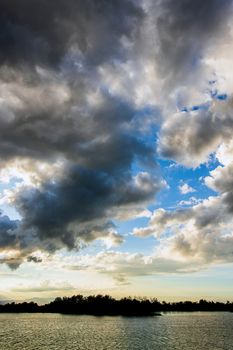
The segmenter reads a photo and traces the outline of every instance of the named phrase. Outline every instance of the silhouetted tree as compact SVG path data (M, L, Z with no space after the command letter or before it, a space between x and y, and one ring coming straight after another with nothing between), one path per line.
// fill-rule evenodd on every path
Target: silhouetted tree
M187 301L183 301L171 303L163 301L162 303L155 298L150 299L144 298L134 298L130 297L117 300L108 295L96 295L84 296L79 294L69 297L58 297L53 301L47 304L39 306L39 305L33 302L27 303L26 302L18 303L13 302L2 305L0 303L0 313L18 313L22 312L33 313L37 312L70 314L108 315L139 316L149 316L158 314L160 312L183 311L229 311L233 312L233 303L228 301L225 303L209 301L202 299L198 302Z

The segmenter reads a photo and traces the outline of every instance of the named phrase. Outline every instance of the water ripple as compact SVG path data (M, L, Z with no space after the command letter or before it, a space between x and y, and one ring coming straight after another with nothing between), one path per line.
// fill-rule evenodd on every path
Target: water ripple
M232 332L233 326L233 314L229 313L172 313L159 317L132 318L120 317L69 316L55 314L0 314L0 350L7 350L111 350L197 350L201 349L210 350L233 350L233 336Z

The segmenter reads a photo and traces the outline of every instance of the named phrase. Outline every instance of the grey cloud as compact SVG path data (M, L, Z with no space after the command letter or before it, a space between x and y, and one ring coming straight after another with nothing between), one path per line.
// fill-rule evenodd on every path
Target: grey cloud
M85 169L78 166L72 166L65 174L63 180L56 182L49 182L45 183L38 189L24 189L16 195L15 204L17 209L22 216L21 230L30 230L32 227L40 241L45 242L44 247L46 247L47 242L51 240L51 244L45 249L55 249L60 246L63 245L71 249L76 247L76 240L80 238L87 242L105 235L109 231L111 239L111 226L108 216L110 209L114 217L114 211L121 207L143 203L153 198L157 192L163 185L158 178L154 178L148 175L140 174L135 178L131 176L129 172L122 169L121 174L117 173L113 175L102 171ZM103 221L97 226L96 221Z
M217 148L223 140L228 140L231 136L233 125L233 120L230 112L232 109L232 101L230 98L228 101L222 102L217 101L207 108L201 108L197 111L179 112L171 116L163 125L161 129L158 144L160 154L166 158L173 159L187 166L195 167L202 163L207 162L209 154L215 152ZM221 105L219 111L217 105Z
M182 234L177 235L171 242L171 248L173 253L179 253L183 256L188 258L192 257L202 259L206 263L225 263L233 261L233 236L220 236L217 232L207 233L201 230L195 238L186 236Z
M233 166L232 162L227 165L223 167L221 166L218 167L210 173L210 176L206 178L205 179L206 184L213 189L221 194L222 202L225 207L225 210L232 215L233 211Z
M200 261L205 264L224 262L233 262L233 250L232 221L232 213L228 210L228 206L223 195L218 197L212 197L190 208L180 210L168 211L161 209L157 210L153 215L147 228L134 230L134 233L139 236L158 235L162 236L161 241L161 249L168 256L179 255L187 259L193 258ZM169 230L170 236L168 240L162 238Z
M23 261L21 258L22 257L17 258L7 258L1 259L0 263L7 264L8 267L12 270L16 270L20 266Z
M71 223L71 226L74 232L76 232L77 237L76 238L80 239L85 243L83 244L87 244L97 239L103 239L103 240L107 239L106 243L108 244L109 242L109 247L121 245L124 241L124 237L122 235L118 234L116 230L116 226L112 223L114 222L109 222L105 220L101 223L97 224L93 223L76 224L78 223L76 222L72 225Z
M8 216L0 214L0 248L8 247L11 246L15 246L17 243L17 235L15 232L16 228L17 229L19 221L17 220L11 220Z
M173 83L181 82L181 79L186 80L190 75L190 70L195 70L206 46L211 39L215 39L222 27L226 26L226 22L232 1L228 0L221 1L217 0L207 0L209 1L196 0L198 1L186 0L175 1L171 0L165 0L160 2L160 10L155 5L155 12L158 12L156 25L158 33L157 52L157 57L162 75L169 78L169 84Z
M1 0L0 5L0 28L1 32L0 41L0 59L2 63L7 64L58 64L72 46L81 52L91 64L100 62L108 57L119 55L120 47L120 40L123 35L130 36L135 28L137 21L142 17L143 13L135 1L126 0L122 1L108 1L102 0L98 1L88 0L87 1L73 0L66 1L62 0L53 0L49 1L43 0L33 0L11 1Z
M49 180L45 177L41 177L41 183L35 187L23 186L14 193L14 204L23 220L12 228L12 232L4 235L5 244L14 247L16 243L23 253L15 260L15 266L24 259L37 262L32 249L42 249L52 252L63 247L70 249L81 247L80 239L86 244L95 239L107 237L116 244L122 242L123 238L114 231L111 222L118 210L134 208L134 210L146 205L164 185L157 171L153 146L146 143L138 124L138 116L142 111L125 101L123 97L111 94L109 87L105 85L99 73L99 68L106 64L115 64L129 60L129 46L137 40L137 34L145 17L140 2L133 0L99 1L61 0L43 1L35 0L10 1L0 0L0 92L4 99L0 103L0 145L1 167L12 161L22 159L28 163L43 161L52 167L61 159L62 167L54 167L54 176ZM138 162L142 171L134 176L131 165Z
M163 209L159 209L155 211L151 218L149 227L150 229L149 233L152 233L160 235L164 233L167 228L177 227L181 228L189 222L194 226L196 230L209 229L207 230L215 229L219 226L225 222L227 224L231 220L231 216L229 214L226 210L226 206L223 205L222 197L210 197L201 203L189 208L179 209L172 211L168 211ZM140 228L138 232L140 236Z
M144 159L149 163L154 164L153 149L143 142L139 131L135 128L129 128L137 113L134 107L125 102L120 100L97 88L93 89L88 82L84 87L82 93L87 95L76 98L76 90L70 86L67 87L61 79L53 78L48 82L43 80L37 82L36 86L29 88L16 83L13 87L9 87L13 100L19 100L23 107L6 106L12 102L6 99L5 104L5 110L0 113L1 138L0 145L0 152L2 159L8 159L16 157L27 157L52 161L57 157L63 157L75 161L84 166L99 169L116 170L131 163L133 158ZM96 92L101 102L96 106L90 106L86 99L90 94ZM12 116L11 120L7 115L6 107ZM71 95L68 97L59 96L63 94Z
M116 229L116 227L113 222L109 221L104 221L106 222L98 223L87 223L81 224L80 222L77 228L77 223L74 223L73 228L74 231L78 231L78 237L82 239L84 242L88 243L96 239L101 238L107 235L107 236L111 235L108 233L111 232ZM123 238L121 235L117 235L119 236L119 241L120 239L122 244L123 240Z
M123 46L121 41L123 36L133 41L139 24L143 17L143 11L136 1L127 0L123 1L78 1L70 0L48 1L28 0L9 2L2 0L0 6L2 33L0 37L0 60L1 64L0 77L2 82L1 91L4 97L4 102L0 108L1 139L0 150L3 158L18 156L23 157L52 158L59 154L69 158L76 157L77 161L90 159L92 153L101 154L103 163L107 158L103 153L107 148L113 153L112 157L117 153L117 146L112 139L118 144L126 142L119 128L121 124L132 119L132 108L120 100L116 101L107 92L101 93L101 82L98 78L98 65L107 61L111 58L121 61L127 58L122 56ZM92 106L88 99L90 95L99 92L103 101L100 107ZM130 142L124 145L126 151L130 146ZM97 140L96 129L99 134ZM55 61L60 61L58 66ZM99 152L95 151L99 147Z
M42 261L42 259L38 257L31 255L27 257L27 262L41 263Z
M8 216L0 214L0 252L4 252L0 259L0 264L6 264L13 270L17 269L24 260L29 253L35 249L35 246L33 246L33 237L28 237L27 233L21 231L20 228L21 223L20 220L11 220ZM29 256L28 261L40 262L35 260L38 259L33 256ZM8 252L10 251L10 254L6 253Z
M208 60L216 55L223 42L232 40L230 27L232 11L232 0L217 1L219 0L201 1L183 0L179 1L165 0L160 2L156 2L155 9L156 27L155 31L156 39L156 63L161 75L167 107L166 114L162 126L158 145L160 153L163 157L177 161L187 166L194 167L208 160L208 156L215 151L223 139L227 139L232 131L232 115L230 111L232 103L230 95L225 102L216 100L211 94L211 90L216 88L215 94L219 88L218 81L222 78L216 71L215 65L211 65ZM174 104L179 108L184 108L183 112L174 113ZM216 87L207 83L216 79ZM213 98L213 103L209 102ZM221 104L229 107L220 106ZM173 109L170 108L173 103Z
M227 165L223 166L218 166L217 168L210 172L210 176L206 177L205 179L205 183L210 187L216 191L221 192L219 193L225 194L231 192L233 187L233 176L232 178L233 170L233 166L232 162Z

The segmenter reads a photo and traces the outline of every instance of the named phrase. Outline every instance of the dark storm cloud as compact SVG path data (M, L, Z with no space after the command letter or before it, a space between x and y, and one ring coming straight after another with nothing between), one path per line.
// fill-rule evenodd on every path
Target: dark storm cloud
M15 249L0 260L15 269L24 261L40 263L36 249L53 253L59 248L78 249L96 239L109 239L115 244L121 244L124 238L118 234L113 222L119 217L145 208L165 184L158 174L155 162L154 140L142 133L151 127L144 120L146 106L138 107L144 95L153 98L161 89L161 103L168 110L164 96L170 101L176 94L176 88L185 87L191 81L205 49L227 29L227 17L232 1L228 0L147 0L143 2L135 0L0 0L0 148L1 168L16 160L26 164L28 173L37 171L36 165L42 160L50 170L52 176L38 173L33 185L18 186L11 194L11 203L21 215L21 222L0 215L0 251ZM225 139L230 139L232 132L232 112L217 111L212 105L207 108L168 115L157 119L162 122L159 138L159 150L163 156L174 159L188 166L198 166ZM184 229L175 241L177 249L190 256L199 251L204 254L216 245L216 256L219 256L216 243L221 225L230 220L233 206L232 179L229 175L229 189L221 188L227 185L226 180L214 184L222 196L216 203L211 200L187 210L170 213L160 209L152 218L148 228L138 231L138 237L161 232L173 225L193 226L194 239L184 236ZM231 240L223 238L220 242L226 248L228 257ZM147 2L151 3L151 11L146 12ZM216 232L212 239L211 232ZM200 249L199 242L204 242Z
M112 221L118 210L138 208L154 198L155 194L164 184L158 176L155 164L153 146L147 144L143 138L140 127L134 120L141 113L134 105L126 102L122 96L112 95L109 87L103 83L99 69L108 64L116 65L129 60L129 47L134 44L145 15L140 3L135 0L86 0L34 0L10 1L0 0L0 93L2 97L0 104L0 146L1 168L16 160L26 161L27 171L35 171L34 163L44 161L52 170L51 179L43 175L36 187L24 186L14 192L12 201L22 218L21 222L12 222L4 219L4 241L0 242L0 249L6 246L22 250L16 258L6 257L5 262L13 268L18 266L22 260L37 261L33 252L37 249L53 252L57 249L64 247L71 249L80 247L79 239L85 244L95 239L108 237L115 244L122 243L123 237L117 234ZM140 165L141 172L134 174L131 169L134 162ZM148 169L153 169L153 175L148 174ZM61 167L53 166L61 161Z
M86 166L102 168L109 168L113 167L117 169L118 165L124 163L127 167L135 153L142 157L152 156L152 152L139 138L136 130L128 132L123 128L133 120L136 112L133 107L124 102L110 96L104 92L101 95L102 102L100 106L93 108L89 107L86 101L80 101L80 109L81 107L85 110L75 110L75 103L79 102L75 100L75 102L69 101L60 106L56 99L50 106L46 106L46 96L40 100L35 108L36 101L29 102L25 100L24 95L21 99L25 105L21 110L11 111L14 115L11 120L7 119L7 112L3 110L2 115L0 134L1 138L0 143L0 154L3 159L12 158L16 156L46 159L58 155L64 156L68 159L77 161ZM90 92L86 86L85 91L87 95ZM84 111L89 108L88 115ZM36 99L36 95L31 97ZM15 95L20 98L21 96Z
M163 185L158 178L154 178L145 172L133 177L122 169L121 175L118 173L113 175L95 170L88 170L74 165L71 169L67 170L63 180L56 183L52 182L44 183L40 189L32 189L24 190L17 196L15 204L17 209L23 218L21 230L35 228L36 236L44 243L51 239L52 245L48 249L52 250L62 244L71 249L76 247L76 239L80 238L87 242L99 237L110 229L108 214L110 210L117 210L120 206L136 205L147 201L153 198L155 194ZM102 220L102 225L96 226L95 220Z
M123 35L130 36L135 27L137 20L143 16L142 10L137 6L135 1L127 0L122 1L118 0L113 1L101 0L89 0L85 1L79 0L70 0L66 1L62 0L23 0L19 1L15 0L10 1L4 0L0 0L0 59L3 64L49 64L53 65L59 63L66 54L68 50L72 47L80 51L91 64L103 61L108 57L115 57L119 55L120 45L120 40Z
M205 1L199 0L195 1L191 0L181 0L177 1L169 0L163 0L160 4L159 14L157 18L158 42L158 60L162 74L167 75L172 75L178 78L186 79L189 74L190 69L194 69L202 55L202 50L208 42L208 40L214 39L220 28L226 24L225 18L232 3L232 0L209 0Z
M0 264L4 263L8 265L12 270L17 269L22 262L24 253L22 252L17 256L13 257L9 257L4 255L4 250L11 249L19 249L20 247L20 240L18 236L18 228L20 223L19 220L11 220L8 216L0 214L0 251L3 251L3 254L0 259Z
M2 248L6 247L13 246L17 243L17 237L14 231L16 230L18 225L19 221L15 220L11 220L8 216L0 214L0 247Z
M73 158L82 163L91 163L96 157L98 146L103 162L107 163L109 156L104 154L105 149L112 153L112 157L119 154L116 143L122 143L125 150L130 147L131 142L121 135L120 125L131 120L134 112L131 106L127 106L124 102L111 97L106 90L102 92L104 101L98 109L91 107L87 97L101 89L101 83L96 75L99 64L106 63L111 57L115 60L124 60L122 40L123 37L134 40L137 29L143 17L143 10L136 5L136 1L127 0L121 1L96 1L62 0L54 1L25 0L21 1L0 1L0 79L5 83L1 91L4 96L4 103L0 107L0 154L3 159L18 156L23 157L44 158L53 157L59 154L68 158ZM128 151L122 156L127 157ZM44 71L41 67L47 67Z
M0 79L5 83L2 94L6 94L4 103L0 108L0 121L1 139L0 150L2 158L18 156L39 158L46 157L59 153L68 157L86 158L86 151L88 158L92 152L91 147L96 147L93 133L97 130L101 135L107 130L111 130L114 123L116 129L120 123L129 120L132 116L132 109L121 105L120 101L114 101L110 96L106 96L104 103L97 111L90 107L87 99L90 94L101 88L101 83L96 77L98 65L106 63L109 59L120 60L126 59L123 53L122 37L126 37L133 41L144 13L135 1L128 0L120 1L90 0L86 1L74 0L50 0L36 0L8 1L0 0ZM105 143L111 149L111 140ZM121 135L115 137L121 143ZM44 72L40 67L46 68ZM87 119L87 110L89 114Z

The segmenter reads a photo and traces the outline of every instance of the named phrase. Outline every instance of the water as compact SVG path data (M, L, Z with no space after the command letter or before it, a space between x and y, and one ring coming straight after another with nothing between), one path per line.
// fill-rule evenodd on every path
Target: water
M160 317L131 318L121 317L66 316L57 314L0 314L0 350L7 350L109 350L184 350L233 350L233 313L174 313L164 315Z

